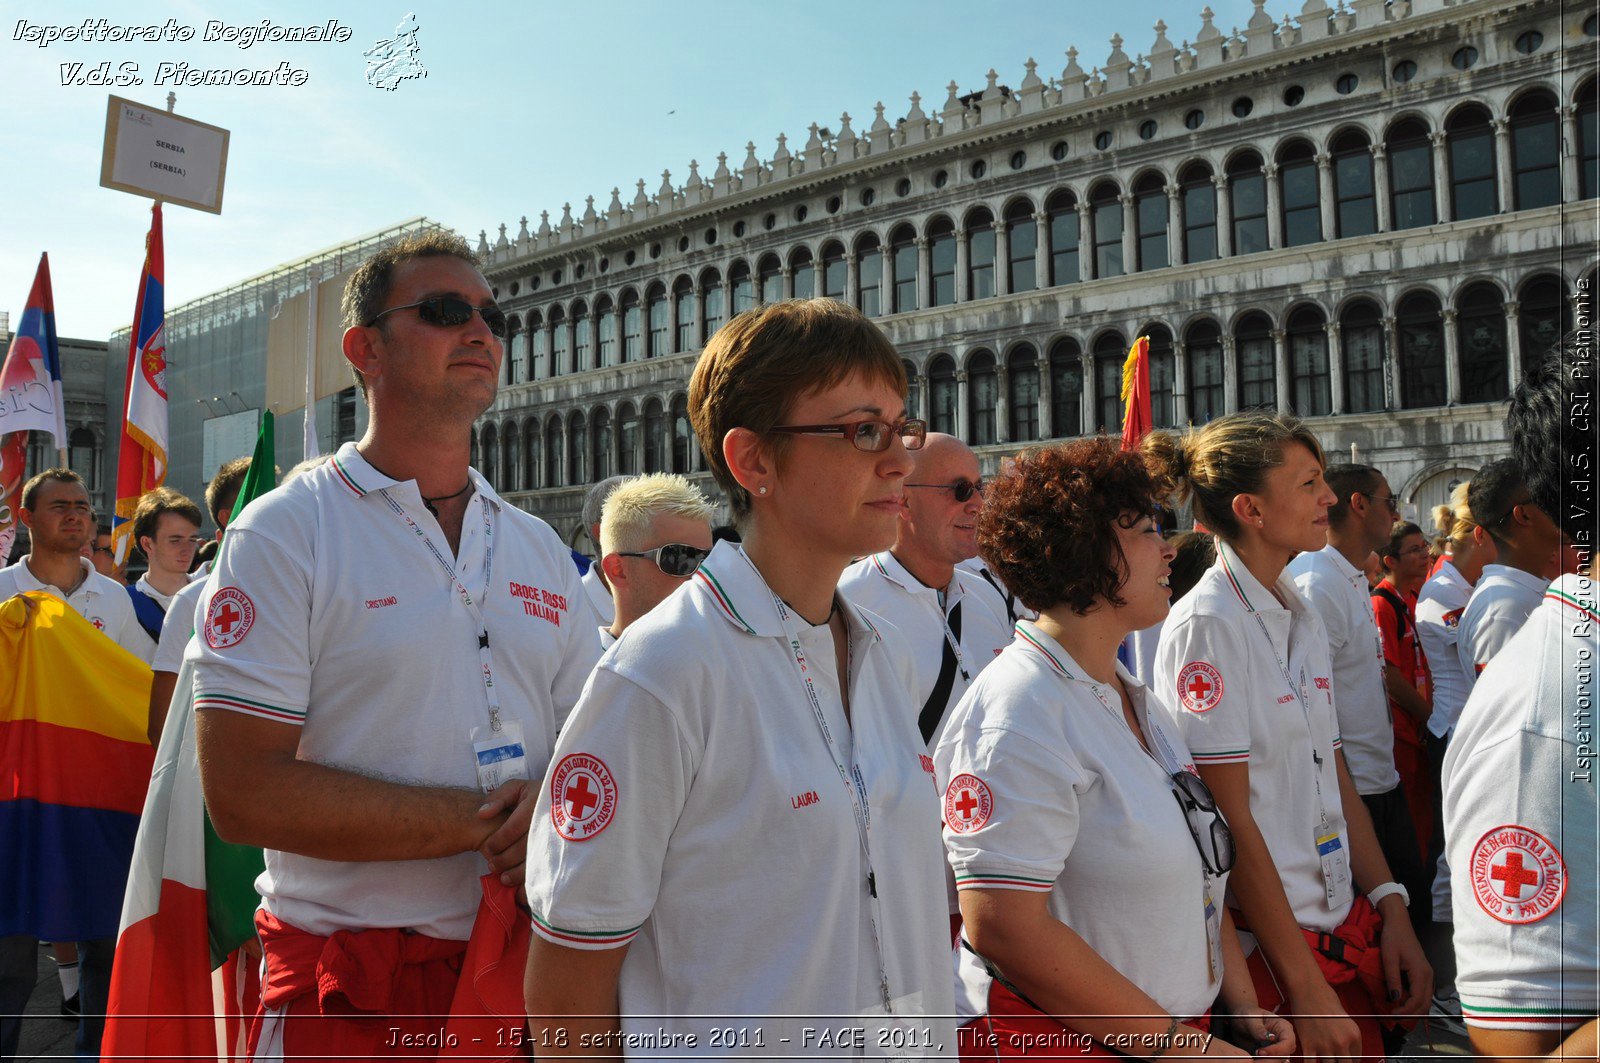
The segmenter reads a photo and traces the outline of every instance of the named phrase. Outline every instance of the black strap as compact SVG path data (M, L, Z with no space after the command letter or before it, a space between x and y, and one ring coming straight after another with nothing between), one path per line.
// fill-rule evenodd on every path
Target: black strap
M957 658L949 640L941 631L941 643L943 650L940 672L933 689L919 714L919 727L925 743L931 741L943 716L949 701L957 668ZM948 623L952 634L959 640L961 633L961 602L957 602L948 615Z
M1015 595L1003 588L986 567L978 569L978 574L995 589L1004 601L1008 616L1008 622L1013 626L1018 618L1014 607Z
M1405 602L1399 595L1380 585L1372 590L1372 597L1383 597L1394 609L1397 619L1397 638L1403 642L1409 629L1408 610Z

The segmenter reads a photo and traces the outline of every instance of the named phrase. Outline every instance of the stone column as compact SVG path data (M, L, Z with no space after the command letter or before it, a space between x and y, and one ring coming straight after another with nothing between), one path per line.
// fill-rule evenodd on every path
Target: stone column
M954 295L955 303L960 304L971 299L969 270L970 262L970 251L968 242L970 230L959 228L955 231L956 247L956 254Z
M1123 223L1122 243L1123 263L1123 271L1125 275L1134 273L1139 271L1137 220L1135 205L1135 197L1130 193L1124 192L1119 195L1118 200L1122 207Z
M995 412L995 429L996 443L1010 443L1010 419L1009 366L1001 361L996 368L997 392Z
M925 237L919 236L914 239L917 250L918 274L916 287L918 309L931 305L931 242Z
M1191 424L1193 418L1190 400L1191 390L1189 367L1187 359L1186 342L1176 339L1173 344L1174 374L1173 425L1179 427Z
M1279 181L1279 166L1275 163L1270 162L1262 167L1262 173L1265 179L1266 187L1268 234L1269 249L1279 249L1285 244L1282 205L1282 190Z
M1323 240L1330 241L1338 237L1336 194L1331 155L1319 152L1315 157L1318 169L1319 200Z
M1337 321L1329 320L1325 325L1327 340L1330 381L1331 413L1337 415L1346 413L1347 403L1344 372L1344 360L1340 337L1340 326Z
M793 267L786 264L780 268L782 295L784 300L793 299L795 295Z
M1237 343L1232 335L1224 334L1219 337L1223 354L1224 398L1226 410L1231 412L1239 408L1240 400L1238 389L1239 376Z
M1040 383L1038 400L1039 404L1038 415L1039 436L1041 440L1053 438L1054 434L1053 415L1053 385L1050 362L1048 356L1041 353L1038 359L1037 368Z
M1461 400L1461 388L1459 358L1460 354L1456 325L1457 311L1453 308L1446 307L1442 311L1444 342L1446 386L1446 406L1460 405Z
M705 317L704 310L706 290L702 285L697 284L694 289L693 310L694 316L691 335L692 349L699 349L704 345L703 332Z
M1514 208L1512 157L1509 124L1505 118L1495 117L1491 119L1495 142L1496 172L1499 197L1499 213L1510 213Z
M1185 264L1186 252L1184 244L1184 236L1181 186L1174 184L1167 184L1164 188L1168 201L1168 256L1170 265L1177 266Z
M677 293L669 289L665 295L668 313L667 334L669 350L676 352L678 331L678 304ZM663 352L653 352L655 357L661 357ZM643 417L641 405L639 416ZM554 345L552 341L552 353L554 350Z
M661 399L663 408L662 429L659 445L663 469L671 471L673 464L673 416L670 403L664 395Z
M1049 215L1042 210L1033 215L1037 233L1035 257L1035 267L1038 287L1042 289L1050 287L1054 284L1070 283L1078 278L1055 278L1051 276L1052 247Z
M1384 350L1383 355L1385 408L1391 410L1400 409L1398 369L1397 336L1397 322L1395 317L1387 316L1383 318Z
M1087 202L1081 202L1076 206L1080 221L1079 244L1079 279L1085 282L1095 279L1095 258L1093 242L1093 229L1092 210Z
M1233 253L1232 244L1232 221L1231 202L1228 192L1228 176L1223 173L1212 176L1212 182L1216 190L1216 232L1217 254L1219 259L1231 257Z
M860 310L859 267L858 256L852 251L847 253L845 259L846 273L844 300L850 305Z
M820 256L813 260L812 267L813 276L812 283L813 298L823 297L825 293L825 262Z
M1080 391L1080 424L1085 435L1093 435L1099 427L1097 421L1096 382L1094 372L1094 359L1090 352L1086 351L1081 354L1081 376L1083 385ZM1107 430L1115 430L1116 426L1107 425Z
M1565 102L1557 108L1562 131L1562 150L1561 154L1563 202L1574 203L1579 200L1580 192L1579 154L1581 150L1575 105Z
M1369 146L1373 159L1373 179L1378 232L1392 232L1393 226L1391 215L1391 189L1388 175L1386 145L1380 143Z
M724 324L735 315L735 299L734 294L735 284L731 270L724 273L723 316ZM621 360L623 339L622 334L624 328L623 315L620 306L614 312L617 318L618 350L619 365ZM751 283L755 283L754 276Z
M997 297L1011 294L1010 261L1010 236L1008 228L1003 219L998 219L994 222L995 244L994 292Z
M919 415L921 419L931 422L931 397L930 380L925 367L918 370L917 381Z
M1521 380L1523 373L1523 357L1520 329L1519 312L1519 301L1509 300L1504 303L1505 322L1507 331L1508 385L1510 390L1514 390L1517 383Z
M893 303L894 289L893 252L890 247L880 247L879 254L881 275L879 293L880 312L884 315L894 312L895 308Z
M968 392L968 372L963 368L958 368L955 373L957 400L955 432L951 433L970 444L970 424L969 420L970 400Z
M1444 131L1438 130L1429 134L1429 139L1432 146L1432 158L1436 207L1436 218L1442 224L1454 220L1449 186L1447 148L1447 136Z
M1293 398L1291 368L1289 362L1289 356L1286 331L1282 329L1273 329L1271 333L1274 349L1274 357L1276 393L1275 398L1279 412L1286 412L1292 409Z

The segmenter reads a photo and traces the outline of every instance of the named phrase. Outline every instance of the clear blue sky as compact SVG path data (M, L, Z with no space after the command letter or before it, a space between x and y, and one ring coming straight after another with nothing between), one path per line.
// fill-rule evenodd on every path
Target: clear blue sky
M162 107L168 90L153 83L158 62L188 62L191 66L272 68L285 61L310 73L303 87L178 87L177 112L232 130L224 210L219 216L171 206L165 212L167 306L176 306L288 261L419 214L435 218L472 237L548 210L555 221L568 200L578 217L589 194L602 212L615 185L627 203L639 177L653 195L666 168L680 186L694 158L708 178L722 150L737 170L750 139L768 160L782 131L799 150L812 122L835 128L844 110L864 132L880 99L890 120L903 114L915 89L930 112L940 107L951 79L965 92L980 88L991 65L1014 87L1031 55L1045 78L1060 74L1067 46L1076 44L1085 71L1103 62L1118 32L1130 57L1148 50L1159 18L1175 46L1196 35L1204 0L1011 0L1005 3L964 0L814 0L802 5L703 0L694 4L616 0L605 4L432 2L255 5L154 1L140 5L0 0L0 131L8 159L3 185L7 215L0 237L0 308L20 315L40 251L50 252L59 334L100 340L130 321L150 201L98 186L106 100L110 92ZM170 18L197 31L189 43L56 43L46 48L15 39L18 23L60 25L98 16L113 24L159 24ZM366 84L364 50L391 34L408 11L416 13L425 78L385 92ZM269 13L275 25L319 24L334 16L353 31L348 43L259 43L248 49L200 40L208 20L250 25ZM62 87L60 63L136 62L147 84L131 88ZM1253 9L1250 0L1210 0L1222 31L1243 26ZM1299 14L1299 0L1270 0L1270 15Z

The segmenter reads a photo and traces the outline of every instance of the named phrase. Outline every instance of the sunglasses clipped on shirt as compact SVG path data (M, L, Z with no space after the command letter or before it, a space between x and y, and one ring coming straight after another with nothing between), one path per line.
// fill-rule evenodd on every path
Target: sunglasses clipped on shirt
M1207 784L1196 775L1187 771L1177 771L1171 777L1174 797L1179 804L1206 871L1214 876L1228 873L1234 867L1236 854L1233 836L1217 806L1213 795ZM1204 820L1202 816L1209 817L1209 823Z
M674 542L651 550L633 552L617 551L615 555L623 557L650 557L665 575L681 578L686 578L692 575L709 554L709 550Z
M379 313L366 323L370 328L386 315L402 310L416 309L419 317L426 324L440 328L458 328L468 323L474 313L480 315L489 331L497 337L504 338L506 334L506 316L496 305L478 307L461 298L450 296L441 296L389 308Z
M952 491L956 503L964 503L968 501L975 495L981 495L985 487L984 482L981 478L975 481L962 478L947 484L925 483L908 483L904 485L909 488L921 488L947 490Z

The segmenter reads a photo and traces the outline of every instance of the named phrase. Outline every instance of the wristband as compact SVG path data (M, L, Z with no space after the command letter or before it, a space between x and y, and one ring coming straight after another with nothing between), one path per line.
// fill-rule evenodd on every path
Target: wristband
M1367 896L1370 904L1376 909L1380 901L1391 895L1398 895L1401 899L1404 906L1409 908L1410 899L1408 890L1401 883L1390 881L1379 885L1369 892Z

